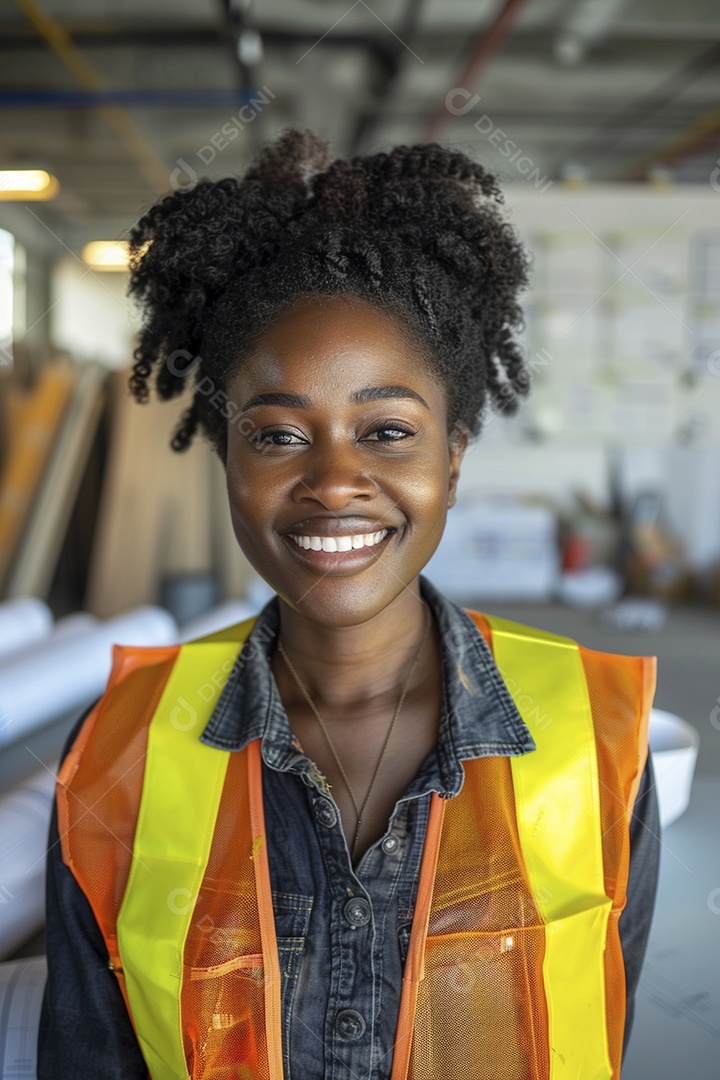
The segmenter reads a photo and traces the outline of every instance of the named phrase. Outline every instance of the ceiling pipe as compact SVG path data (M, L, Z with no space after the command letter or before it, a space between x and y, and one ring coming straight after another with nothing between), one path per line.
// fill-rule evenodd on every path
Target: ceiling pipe
M16 4L65 67L85 90L99 92L104 91L104 86L94 70L76 46L64 27L35 0L15 0ZM122 107L114 104L98 106L98 112L123 143L139 167L155 193L165 192L170 185L170 174L165 164Z
M715 107L702 114L692 124L678 132L674 136L634 159L625 167L609 175L606 179L631 181L644 180L649 167L656 165L669 165L698 151L702 151L720 143L720 107Z
M625 141L646 121L675 100L683 92L720 63L720 44L714 44L701 53L692 57L690 61L672 74L657 87L635 100L626 108L609 116L594 128L594 137L586 139L574 146L552 164L550 172L557 172L568 157L581 161L586 165L601 158L607 160L610 155L617 152Z
M161 108L200 108L235 107L252 102L254 92L242 90L231 90L170 88L162 90L114 90L92 91L84 90L0 91L0 109L94 108L107 104Z
M527 0L506 0L493 21L478 42L467 64L454 85L468 92L473 92L482 80L491 62L501 51L511 34L517 19ZM437 142L454 115L448 110L444 99L431 117L423 137L424 142Z

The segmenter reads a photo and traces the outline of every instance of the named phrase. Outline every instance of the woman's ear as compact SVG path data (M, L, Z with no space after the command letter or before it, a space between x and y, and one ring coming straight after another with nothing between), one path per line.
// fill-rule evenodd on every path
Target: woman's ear
M472 433L468 427L459 420L454 426L449 436L449 465L448 508L452 507L455 503L461 463Z

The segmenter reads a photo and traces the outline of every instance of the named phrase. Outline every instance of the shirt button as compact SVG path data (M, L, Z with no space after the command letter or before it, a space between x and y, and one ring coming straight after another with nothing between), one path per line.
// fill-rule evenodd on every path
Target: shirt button
M349 925L355 928L366 925L370 921L371 915L370 906L367 900L361 897L355 897L348 900L345 904L343 909L345 918Z
M389 835L384 838L381 845L383 850L386 854L391 854L397 851L399 844L398 838L393 835Z
M329 828L333 826L337 823L337 813L331 802L327 799L321 798L316 801L314 808L315 812L316 820L322 825Z
M347 1040L356 1040L362 1036L366 1028L366 1024L362 1015L354 1009L345 1009L338 1012L335 1022L335 1029L338 1035Z

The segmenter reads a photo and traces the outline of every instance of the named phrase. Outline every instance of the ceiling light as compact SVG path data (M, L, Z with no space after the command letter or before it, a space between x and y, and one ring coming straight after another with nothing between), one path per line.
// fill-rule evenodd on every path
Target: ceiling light
M0 170L0 201L11 201L48 200L54 198L59 189L58 179L44 170Z
M129 254L129 245L127 241L106 240L102 241L93 241L86 244L82 250L82 258L85 264L97 271L124 271L128 270Z

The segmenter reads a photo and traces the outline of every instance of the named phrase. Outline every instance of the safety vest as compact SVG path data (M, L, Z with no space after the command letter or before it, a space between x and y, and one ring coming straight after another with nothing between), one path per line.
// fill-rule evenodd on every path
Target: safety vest
M629 858L629 822L647 752L647 725L655 678L654 658L616 656L587 650L569 640L469 611L493 651L497 666L536 743L536 751L465 761L463 790L449 801L433 794L403 982L391 1080L619 1080L625 1012L625 981L617 921L625 903ZM237 753L209 747L199 739L255 620L249 620L208 637L171 647L115 647L108 685L61 766L57 798L63 857L92 906L152 1080L282 1080L281 984L265 835L259 739ZM458 655L459 676L473 693Z

